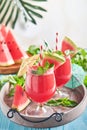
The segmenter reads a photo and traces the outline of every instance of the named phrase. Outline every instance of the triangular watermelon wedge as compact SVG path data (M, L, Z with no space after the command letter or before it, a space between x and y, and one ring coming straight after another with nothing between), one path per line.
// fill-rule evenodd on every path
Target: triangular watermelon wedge
M24 52L20 46L19 48L19 46L11 31L9 30L6 37L6 40L5 40L9 50L13 58L16 63L18 62L22 62L20 61L24 58L28 58L28 56L25 51Z
M2 25L1 28L1 32L4 38L6 38L7 33L7 29L5 25Z
M15 89L15 92L12 105L12 108L19 110L17 111L21 111L27 106L29 106L27 105L31 102L30 101L27 96L26 93L23 88L19 85L17 85Z
M72 56L76 54L78 50L78 48L76 44L69 38L66 36L65 36L62 42L61 52L62 51L65 55L67 50L68 50L72 52L71 55Z
M43 53L42 65L44 66L46 62L49 62L50 64L54 64L55 66L54 65L55 69L62 65L65 61L65 57L64 56L59 54L55 52L50 52L48 51Z
M8 66L14 64L14 61L12 57L6 44L4 41L4 37L2 35L0 31L0 40L1 38L0 43L0 66Z

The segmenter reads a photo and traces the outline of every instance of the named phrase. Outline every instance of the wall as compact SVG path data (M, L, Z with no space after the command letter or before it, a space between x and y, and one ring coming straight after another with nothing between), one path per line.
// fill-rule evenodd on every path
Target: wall
M59 47L61 43L61 41L65 35L71 38L74 42L78 44L78 46L82 47L87 48L87 0L48 0L48 2L43 3L39 3L48 10L48 12L43 14L44 16L44 18L40 20L41 19L37 19L38 23L38 25L37 26L30 24L32 23L28 23L25 25L24 26L23 21L18 20L20 21L17 23L15 30L16 34L16 36L18 36L22 38L18 41L21 41L23 47L28 47L30 43L31 44L41 44L45 40L51 45L49 46L55 47L55 35L57 31L59 34ZM25 43L25 46L24 45Z

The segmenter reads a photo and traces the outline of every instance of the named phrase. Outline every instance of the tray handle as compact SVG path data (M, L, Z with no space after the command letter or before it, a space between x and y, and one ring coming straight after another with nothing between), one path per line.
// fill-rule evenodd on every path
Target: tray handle
M53 117L55 117L55 119L57 122L61 122L63 117L64 113L58 113L56 112L51 115L48 117L44 119L36 121L32 121L32 120L26 118L20 114L21 113L16 110L18 109L10 109L7 113L7 117L9 118L13 118L15 113L17 113L20 117L26 121L33 123L37 123L44 122L48 120Z

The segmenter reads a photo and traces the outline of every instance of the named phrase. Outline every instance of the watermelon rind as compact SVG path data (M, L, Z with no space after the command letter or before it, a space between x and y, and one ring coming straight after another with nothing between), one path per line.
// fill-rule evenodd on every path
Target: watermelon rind
M31 101L28 99L30 98L28 98L26 93L22 87L23 86L18 85L15 87L15 91L13 99L12 108L14 109L18 109L16 110L21 111L25 109Z
M65 36L64 39L65 42L66 40L69 44L70 45L72 46L75 51L76 48L76 51L78 47L77 46L69 37Z
M20 47L18 43L11 30L8 31L8 32L5 40L9 50L15 62L15 63L19 63L23 60L21 59L28 58L28 56L24 50Z
M28 106L31 101L28 99L27 100L24 104L18 106L18 107L14 105L12 105L13 110L14 109L17 109L19 112L23 110Z
M6 44L0 42L0 66L7 66L15 64L14 63L14 61L10 53Z
M61 63L65 62L65 57L61 55L56 54L58 53L52 52L54 53L44 52L43 54L43 58L52 59Z

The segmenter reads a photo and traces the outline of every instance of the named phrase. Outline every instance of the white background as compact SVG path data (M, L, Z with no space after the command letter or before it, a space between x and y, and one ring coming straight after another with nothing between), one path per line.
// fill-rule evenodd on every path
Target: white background
M56 32L60 33L59 34L59 47L61 44L61 42L65 35L66 36L70 37L78 46L85 48L87 48L87 0L48 0L48 2L44 2L39 3L41 6L47 9L47 12L45 13L43 13L44 18L42 19L37 19L37 25L34 25L29 22L29 23L26 24L25 25L23 20L20 20L21 16L20 15L19 21L16 25L15 30L16 37L19 41L19 42L25 49L31 44L42 44L44 40L48 42L50 45L54 47L55 46L55 42ZM37 4L38 6L38 3L36 3Z

